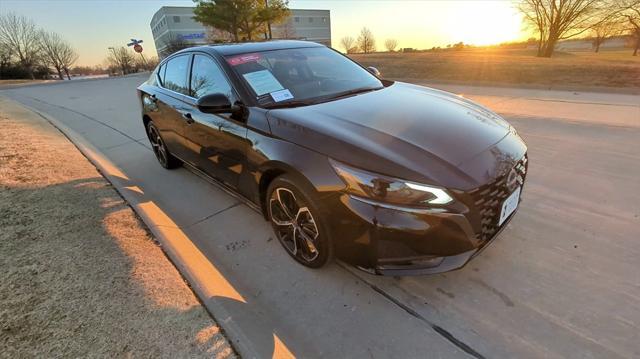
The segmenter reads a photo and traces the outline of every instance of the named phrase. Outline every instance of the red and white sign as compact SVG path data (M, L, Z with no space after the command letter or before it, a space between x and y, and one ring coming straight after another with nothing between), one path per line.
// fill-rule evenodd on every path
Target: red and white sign
M141 45L137 44L135 44L133 48L135 52L140 53L142 53L143 49L143 47Z
M261 55L259 54L243 54L245 55L235 56L237 57L228 58L227 61L230 65L235 66L250 62L255 62L261 59Z

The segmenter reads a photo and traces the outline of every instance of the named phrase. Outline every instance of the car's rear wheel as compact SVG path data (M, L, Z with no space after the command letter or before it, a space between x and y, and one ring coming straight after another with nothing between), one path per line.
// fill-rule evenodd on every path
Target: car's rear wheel
M167 169L172 169L181 166L182 162L171 154L166 146L165 142L160 135L160 132L152 121L149 121L147 127L147 131L150 142L152 146L152 149L157 159L161 166Z
M285 174L274 179L269 186L267 192L267 207L269 218L276 236L289 255L302 264L308 267L315 268L321 267L331 260L333 256L333 250L329 236L329 232L317 204L313 200L313 194L298 185L293 177Z

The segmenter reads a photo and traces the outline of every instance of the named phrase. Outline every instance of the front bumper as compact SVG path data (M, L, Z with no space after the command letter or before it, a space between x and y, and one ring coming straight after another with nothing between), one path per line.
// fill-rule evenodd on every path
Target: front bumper
M461 268L478 255L494 241L515 215L515 211L503 224L498 231L493 237L476 248L456 255L441 257L442 259L437 266L426 266L418 264L412 264L389 266L379 265L371 269L359 268L377 275L392 276L401 276L424 275L441 273L456 270Z
M506 188L507 175L499 177L472 191L455 193L456 201L450 205L442 208L420 209L392 206L345 194L338 194L330 208L336 209L329 215L338 257L370 273L381 275L417 275L441 273L461 268L497 238L514 216L517 209L499 226L498 219L503 202L513 191ZM527 168L527 157L525 156L512 167L521 171L519 186L523 187Z
M515 212L506 220L495 234L489 240L483 240L480 224L474 224L474 216L464 204L458 203L455 209L411 210L382 206L343 194L339 199L341 210L333 213L336 218L332 221L338 256L342 259L355 265L359 268L372 274L397 276L433 274L455 270L462 267L491 243L506 226L513 217ZM345 241L340 238L356 238L352 241Z

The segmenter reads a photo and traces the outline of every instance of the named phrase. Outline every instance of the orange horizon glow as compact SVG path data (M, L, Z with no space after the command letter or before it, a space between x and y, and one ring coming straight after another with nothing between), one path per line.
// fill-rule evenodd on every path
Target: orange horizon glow
M335 11L331 11L333 47L340 49L340 39L345 36L356 38L362 27L368 27L376 37L378 51L384 51L384 41L390 37L398 40L399 48L410 47L420 49L429 49L433 47L442 47L460 42L467 44L479 46L526 40L529 36L522 23L522 17L511 1L501 0L477 1L462 0L458 1L375 1L363 2L359 1L345 2ZM346 7L358 7L358 17L342 18L352 12ZM294 7L308 3L304 1L292 1Z
M340 39L345 36L357 37L362 27L367 27L374 33L378 51L385 51L384 42L388 39L398 40L398 49L407 47L425 49L461 42L478 46L525 40L531 36L523 29L521 16L511 0L376 0L341 1L305 0L289 0L289 7L293 9L328 9L331 13L331 26L332 46L341 51ZM71 43L80 55L76 65L103 65L108 52L108 47L123 46L132 38L143 39L144 56L156 56L156 51L149 23L154 13L162 6L194 6L193 0L149 0L127 2L127 11L122 11L122 2L111 0L93 0L89 2L70 0L57 0L54 6L42 6L44 1L2 0L1 12L14 12L32 19L38 26L48 31L55 31ZM82 16L68 16L74 13L82 14Z

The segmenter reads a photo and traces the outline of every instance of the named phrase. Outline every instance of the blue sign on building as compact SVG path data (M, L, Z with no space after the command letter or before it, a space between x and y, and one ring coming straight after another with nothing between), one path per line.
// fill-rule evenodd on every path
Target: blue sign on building
M201 39L205 38L205 33L194 33L190 34L179 34L178 37L179 39L186 40Z

